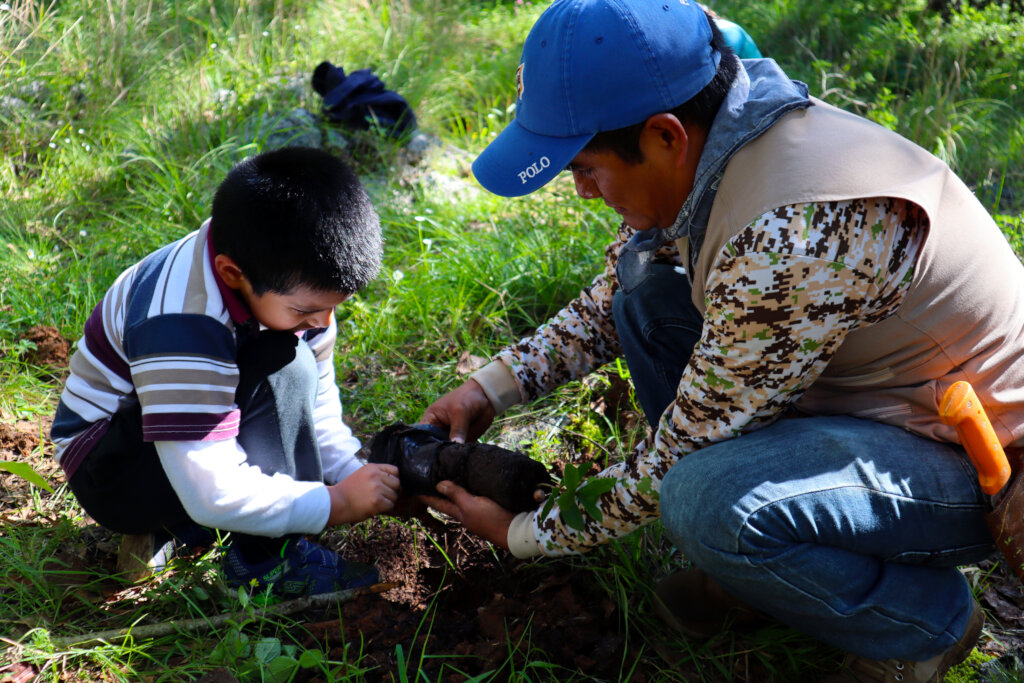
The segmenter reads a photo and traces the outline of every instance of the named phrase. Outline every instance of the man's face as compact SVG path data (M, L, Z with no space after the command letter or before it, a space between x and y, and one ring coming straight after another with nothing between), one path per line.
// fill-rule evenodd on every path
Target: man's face
M670 226L677 216L686 195L674 180L673 168L665 167L665 155L645 154L645 160L637 164L629 164L612 151L584 151L577 155L568 167L572 173L578 195L585 199L603 199L604 203L621 215L626 224L638 230L646 230L654 227L663 228Z
M253 315L260 323L270 329L299 332L304 330L329 326L335 308L348 298L347 294L319 291L300 286L287 293L266 292L261 295L256 295L247 279L243 279L238 291Z

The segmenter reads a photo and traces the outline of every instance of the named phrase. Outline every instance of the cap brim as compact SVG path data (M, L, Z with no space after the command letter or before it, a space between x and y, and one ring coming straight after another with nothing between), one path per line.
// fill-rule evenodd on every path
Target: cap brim
M567 166L592 138L593 134L570 137L550 137L531 132L514 120L485 149L472 164L472 171L479 183L490 192L504 197L518 197L536 191L551 180Z

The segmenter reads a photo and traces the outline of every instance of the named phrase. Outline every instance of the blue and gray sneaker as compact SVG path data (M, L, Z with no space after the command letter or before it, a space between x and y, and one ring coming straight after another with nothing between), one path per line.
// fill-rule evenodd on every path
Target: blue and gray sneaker
M254 563L248 561L234 544L230 544L222 560L227 584L233 588L244 586L261 591L269 587L271 594L277 597L287 598L327 593L376 584L379 580L379 574L373 566L354 562L347 562L336 553L300 537L286 542L278 556Z

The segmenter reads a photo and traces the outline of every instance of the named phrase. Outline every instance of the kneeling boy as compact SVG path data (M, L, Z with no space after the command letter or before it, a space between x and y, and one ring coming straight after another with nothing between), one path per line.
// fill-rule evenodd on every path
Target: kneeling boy
M338 159L318 149L287 148L249 158L233 168L216 192L210 218L199 230L152 253L120 275L88 319L53 423L52 436L70 487L85 510L105 528L126 534L152 534L199 546L212 538L209 527L232 532L223 565L229 585L269 586L278 596L317 594L376 582L373 567L346 562L335 553L302 538L332 525L360 521L393 508L399 487L396 467L363 463L355 456L360 444L342 420L339 393L334 381L335 307L378 275L383 244L378 216L354 173Z

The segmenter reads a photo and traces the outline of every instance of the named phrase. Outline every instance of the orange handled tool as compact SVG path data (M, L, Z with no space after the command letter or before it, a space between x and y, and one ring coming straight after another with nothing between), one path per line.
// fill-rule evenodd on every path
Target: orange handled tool
M973 388L967 381L957 381L945 393L940 404L939 413L943 422L955 427L962 445L977 469L981 488L986 494L993 495L1002 490L1011 477L1011 470L1008 460L983 407Z

